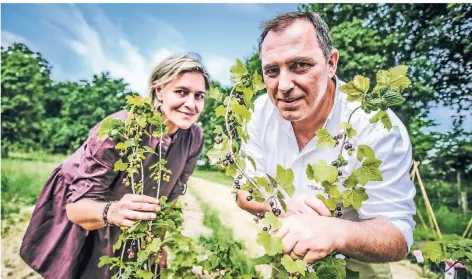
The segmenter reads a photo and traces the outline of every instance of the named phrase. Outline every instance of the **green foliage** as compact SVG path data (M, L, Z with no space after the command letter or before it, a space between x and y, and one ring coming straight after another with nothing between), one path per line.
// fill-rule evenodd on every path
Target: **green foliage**
M28 151L42 149L50 152L69 153L77 149L86 139L91 128L97 123L108 115L122 109L125 103L124 96L131 93L122 79L112 79L107 72L93 76L91 81L84 80L77 82L55 82L50 78L51 66L39 53L35 53L22 44L13 44L6 49L2 49L1 57L2 61L1 73L2 77L1 89L2 93L2 156L8 156L9 151L21 150Z
M450 240L446 241L437 241L427 242L423 250L424 257L436 263L451 259L462 262L469 267L472 263L472 239L457 239L453 241Z
M7 155L9 151L23 149L30 151L38 148L38 143L40 142L41 126L41 122L45 114L45 107L46 97L50 93L52 86L52 81L50 77L50 72L51 68L46 60L42 57L40 53L35 53L30 50L23 44L14 44L5 49L1 47L1 59L2 63L1 70L1 93L2 113L1 117L2 139L2 154Z

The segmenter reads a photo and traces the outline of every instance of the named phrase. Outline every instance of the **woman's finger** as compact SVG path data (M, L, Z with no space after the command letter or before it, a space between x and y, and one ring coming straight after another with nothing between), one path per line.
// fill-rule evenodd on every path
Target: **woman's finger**
M155 204L146 203L138 202L130 202L125 204L125 208L129 209L130 210L139 211L158 212L158 208L160 211L161 207L159 205Z
M136 211L130 210L123 210L122 209L121 214L125 219L134 220L153 220L157 217L156 213L149 213Z

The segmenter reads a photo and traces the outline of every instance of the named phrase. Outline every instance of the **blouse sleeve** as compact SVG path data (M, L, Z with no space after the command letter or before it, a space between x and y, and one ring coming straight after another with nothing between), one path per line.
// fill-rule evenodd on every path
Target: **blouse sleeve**
M105 194L111 187L118 174L114 169L114 164L119 158L119 151L115 150L116 141L109 137L103 140L98 140L98 133L100 122L90 132L88 138L81 148L83 149L76 175L73 179L69 187L67 194L67 202L71 203L83 198L88 198L98 200L105 200Z

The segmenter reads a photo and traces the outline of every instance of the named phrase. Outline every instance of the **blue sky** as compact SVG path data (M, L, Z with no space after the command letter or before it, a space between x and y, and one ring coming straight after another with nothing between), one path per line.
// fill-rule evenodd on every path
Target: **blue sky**
M113 77L124 78L133 90L142 93L146 91L146 81L153 67L163 58L173 53L192 51L199 53L213 78L229 86L229 69L237 58L244 59L249 57L256 49L261 23L279 13L296 10L299 4L75 4L1 4L1 45L7 46L14 42L23 42L34 51L39 51L53 67L52 74L54 80L69 80L90 79L94 73L109 71ZM451 127L451 110L440 107L431 110L431 116L441 125L433 129L443 131ZM472 127L472 117L469 117L465 127Z

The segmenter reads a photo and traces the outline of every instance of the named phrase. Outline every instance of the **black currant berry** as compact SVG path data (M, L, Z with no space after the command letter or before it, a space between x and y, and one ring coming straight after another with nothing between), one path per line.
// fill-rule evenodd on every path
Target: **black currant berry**
M281 214L281 210L279 209L277 209L277 213L274 215L279 216Z
M340 144L338 143L340 142L336 140L336 145Z
M230 159L229 162L230 164L234 164L234 160L232 159Z
M339 205L337 208L336 206L336 211L341 211L341 207Z
M339 217L343 216L342 215L342 212L338 211L337 213L336 211L336 216Z
M274 206L274 202L271 201L269 204L272 208Z
M352 148L352 144L347 144L347 148L350 149Z
M274 213L274 216L277 212L277 208L272 208L272 213Z
M335 167L338 165L338 161L336 160L332 162L332 166L336 166Z
M248 196L246 199L247 201L251 201L252 200L252 196Z
M231 158L231 154L229 153L227 153L226 156L227 159L230 159Z
M253 189L251 188L249 189L248 190L249 193L253 193Z
M228 164L228 161L224 161L223 164L224 166L228 166L229 162Z
M338 176L341 176L343 174L342 171L338 171Z
M265 231L268 231L268 228L267 227L263 227L264 232Z
M337 134L337 139L342 139L343 137L342 133L341 135L340 133L338 136Z
M236 178L241 179L244 177L241 175L242 174L238 175L238 177Z
M237 180L234 180L234 184L239 185L239 180L235 179Z
M241 189L240 185L235 185L235 187L238 191L239 190Z

